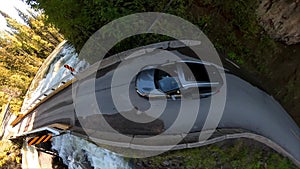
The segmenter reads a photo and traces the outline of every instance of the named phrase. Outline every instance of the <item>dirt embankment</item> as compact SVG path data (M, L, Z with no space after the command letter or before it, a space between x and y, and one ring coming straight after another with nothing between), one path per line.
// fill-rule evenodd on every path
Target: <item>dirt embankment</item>
M300 44L291 46L281 45L281 50L274 58L274 59L269 62L267 66L270 71L266 85L270 92L276 99L280 101L283 106L289 113L297 123L300 127L300 68Z
M266 85L270 89L270 93L272 93L282 104L292 116L299 125L300 123L300 54L300 0L262 0L257 10L258 19L260 24L271 37L286 44L286 45L279 44L279 49L267 63L265 66L267 67L270 73L266 75L268 79Z
M257 11L259 18L260 23L264 28L271 36L271 37L279 40L284 42L289 45L291 44L295 44L300 42L300 0L262 0Z

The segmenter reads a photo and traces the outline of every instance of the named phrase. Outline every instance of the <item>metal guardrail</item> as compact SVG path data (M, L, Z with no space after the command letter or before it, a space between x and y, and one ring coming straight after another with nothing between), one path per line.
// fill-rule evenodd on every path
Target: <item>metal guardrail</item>
M40 95L33 101L31 102L29 107L25 109L25 113L24 114L20 114L10 125L14 127L15 126L25 117L31 113L34 109L47 100L52 96L54 95L66 87L70 85L74 81L75 77L71 74L66 76L62 79L62 80L56 83L50 88L48 89ZM69 80L66 79L68 79L73 76L73 78Z
M2 116L0 120L1 121L0 128L1 126L0 131L0 141L4 135L6 126L7 126L10 118L12 114L9 111L10 105L11 104L7 103L1 113L1 117Z
M50 88L49 88L44 92L40 95L34 100L30 103L29 104L30 106L25 109L25 112L31 109L32 108L46 97L62 85L66 83L67 83L68 80L67 79L73 76L74 78L74 76L70 74L70 75L65 76L63 79L60 79L62 80L56 83Z

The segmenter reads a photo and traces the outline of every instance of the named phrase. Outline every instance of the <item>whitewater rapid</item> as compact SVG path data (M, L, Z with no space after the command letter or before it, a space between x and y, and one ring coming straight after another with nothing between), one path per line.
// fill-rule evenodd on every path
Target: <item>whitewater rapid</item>
M64 42L59 45L45 61L38 71L29 88L23 103L22 107L21 112L23 112L42 94L46 91L54 86L59 82L61 82L63 78L65 82L70 80L74 78L71 74L70 70L64 68L65 63L66 64L74 68L77 73L85 69L89 66L89 63L84 60L79 59L74 47Z
M52 143L52 148L57 151L59 155L63 160L64 164L65 164L71 169L83 169L87 168L102 169L129 169L131 168L128 162L124 160L121 156L107 150L100 148L93 144L79 137L69 134L65 134L58 137L54 137Z

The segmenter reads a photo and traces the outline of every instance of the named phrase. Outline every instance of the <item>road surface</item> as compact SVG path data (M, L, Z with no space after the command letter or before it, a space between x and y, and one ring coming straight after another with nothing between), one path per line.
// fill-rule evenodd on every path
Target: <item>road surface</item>
M162 145L173 144L172 140L177 137L184 139L179 144L177 148L181 148L192 147L197 145L206 145L199 137L199 132L202 131L214 132L207 142L221 138L227 138L246 137L258 140L275 149L291 159L299 166L300 164L300 130L298 126L283 108L268 94L252 83L245 80L240 73L238 68L229 62L225 61L224 65L227 70L224 75L227 83L227 93L224 112L215 131L208 125L204 125L207 117L211 99L210 97L200 99L200 106L195 117L195 121L188 134L184 130L191 124L185 124L184 120L174 126L181 104L181 99L174 100L170 99L166 101L166 107L163 112L157 118L149 113L137 114L135 110L125 109L121 113L116 107L113 101L111 92L112 88L117 88L123 84L116 85L112 85L112 79L115 72L116 68L125 70L131 67L136 58L125 60L120 64L121 60L110 58L112 62L108 61L105 68L98 70L95 82L92 76L88 76L89 72L88 70L81 73L87 75L84 79L78 80L65 88L34 109L18 126L20 133L26 131L40 128L55 123L67 124L71 126L70 131L92 140L97 143L97 138L99 141L99 145L105 144L103 140L121 143L120 147L139 149L140 145L147 146ZM134 108L143 112L147 111L151 105L158 105L162 103L160 99L150 101L138 95L135 89L135 79L133 78L129 85L129 96ZM137 137L148 137L165 132L168 131L165 136L155 143L141 142L134 139ZM149 123L140 123L131 121L125 118L122 114L149 121ZM155 52L146 54L155 57L163 57L167 54L163 51ZM125 103L129 100L121 92L119 96L119 101ZM195 100L191 99L186 103L193 112L193 104L195 104ZM114 130L99 122L102 116L106 121ZM124 134L127 138L114 137L114 131ZM186 109L186 117L194 115L189 113L189 109ZM94 104L89 98L94 97L97 104ZM95 83L95 89L88 88L92 84ZM76 99L74 103L72 96L76 92ZM76 91L71 88L75 86L77 86ZM168 130L171 126L172 130ZM99 109L102 114L99 114Z

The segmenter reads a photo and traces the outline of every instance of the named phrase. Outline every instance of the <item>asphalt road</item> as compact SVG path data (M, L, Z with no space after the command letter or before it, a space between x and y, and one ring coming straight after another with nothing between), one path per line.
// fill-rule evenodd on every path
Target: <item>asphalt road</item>
M72 126L71 130L76 131L82 130L81 134L96 137L102 137L103 135L94 133L101 132L118 132L130 137L137 135L145 137L164 133L167 135L181 135L187 132L196 133L200 131L213 129L215 126L205 123L208 116L208 111L211 104L212 97L197 99L186 99L183 104L181 99L174 100L170 99L154 99L150 101L138 95L135 89L135 78L131 79L129 85L120 83L112 85L112 79L117 67L120 70L127 70L134 66L134 58L121 63L117 62L104 69L98 71L95 81L93 76L89 76L81 80L77 81L49 99L44 103L37 107L29 117L34 115L32 129L36 129L42 127L55 123L59 123L68 124ZM298 126L283 108L268 94L253 84L245 80L235 73L238 69L225 71L224 77L226 77L227 87L227 94L223 115L216 117L209 117L213 121L220 121L217 126L218 129L239 129L262 136L270 140L283 149L285 154L294 160L299 166L300 162L300 130ZM121 112L114 103L111 90L122 91L124 86L129 88L129 100L125 92L119 92L118 101L122 108ZM174 125L174 121L178 118L179 112L184 104L185 109L183 115L180 115L181 120ZM157 52L154 57L163 57L165 52ZM137 119L148 123L134 122L126 118ZM132 139L120 139L119 142L132 142ZM195 111L195 105L200 101L200 106L196 108L196 113L191 113ZM221 88L221 92L216 94L216 97L223 92L226 88ZM232 63L226 63L228 68L232 68ZM77 98L73 102L74 92ZM190 119L194 119L194 123L190 124ZM103 123L104 118L109 125ZM171 139L167 139L163 142L169 142ZM126 104L131 101L132 106ZM90 88L93 84L96 88ZM113 138L114 142L119 139ZM138 114L136 110L140 110Z

